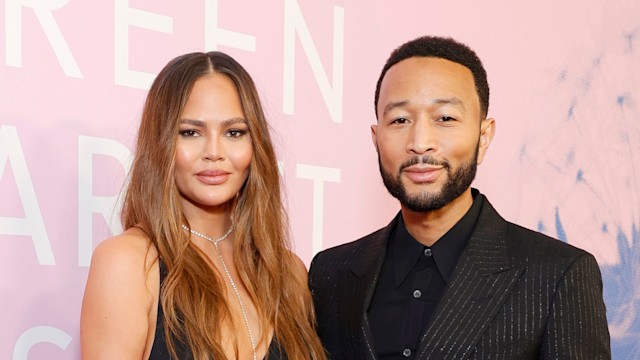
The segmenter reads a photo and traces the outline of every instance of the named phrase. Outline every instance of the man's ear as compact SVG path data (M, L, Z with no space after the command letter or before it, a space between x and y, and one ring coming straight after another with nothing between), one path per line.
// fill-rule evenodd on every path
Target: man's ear
M377 151L378 151L377 136L377 124L373 124L372 126L371 124L371 135L372 141L376 150Z
M481 164L486 153L493 138L495 133L496 123L493 118L487 118L481 122L480 127L480 134L478 148L478 152L477 165Z

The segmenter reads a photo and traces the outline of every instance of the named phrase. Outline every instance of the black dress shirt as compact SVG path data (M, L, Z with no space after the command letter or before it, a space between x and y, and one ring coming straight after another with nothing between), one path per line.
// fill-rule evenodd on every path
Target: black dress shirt
M431 247L423 246L408 233L401 215L389 241L380 276L368 312L369 322L378 359L413 359L422 336L426 331L429 322L443 294L452 273L476 224L482 205L482 197L473 191L474 201L471 207L459 221Z

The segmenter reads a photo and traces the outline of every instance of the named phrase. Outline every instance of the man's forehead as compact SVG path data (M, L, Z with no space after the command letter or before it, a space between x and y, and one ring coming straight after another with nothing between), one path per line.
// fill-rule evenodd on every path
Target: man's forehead
M377 114L382 115L395 108L404 107L419 103L427 105L443 105L459 107L465 111L474 105L480 106L480 101L476 90L473 76L470 70L462 65L446 59L434 57L413 57L401 61L391 67L383 79L380 90Z

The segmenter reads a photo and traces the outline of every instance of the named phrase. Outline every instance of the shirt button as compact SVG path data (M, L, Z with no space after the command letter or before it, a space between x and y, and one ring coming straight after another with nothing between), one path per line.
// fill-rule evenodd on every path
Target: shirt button
M420 290L414 290L413 295L413 297L417 299L420 298L422 294Z
M424 255L428 257L431 257L432 255L432 250L429 248L428 248L424 250Z
M407 348L403 350L402 355L405 357L410 357L412 353L410 349Z

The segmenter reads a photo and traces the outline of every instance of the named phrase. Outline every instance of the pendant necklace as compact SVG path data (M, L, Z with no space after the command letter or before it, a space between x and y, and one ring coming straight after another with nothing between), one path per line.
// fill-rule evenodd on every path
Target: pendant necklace
M229 236L234 229L233 224L225 234L218 238L214 239L188 227L183 224L182 228L188 231L192 234L211 242L214 246L221 263L239 303L244 321L250 340L252 350L253 360L257 360L255 341L254 340L249 323L246 310L238 289L224 260L221 252L218 247L218 244Z

